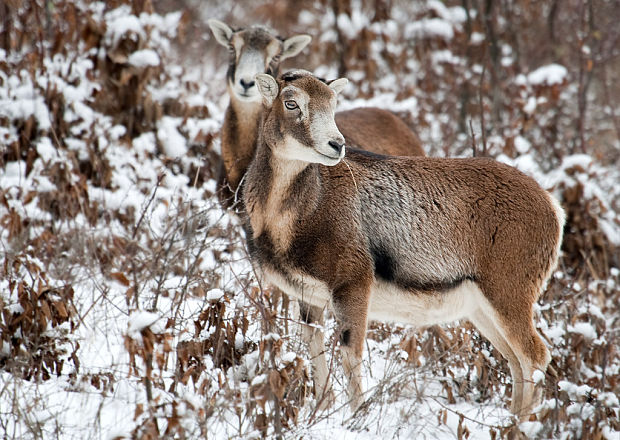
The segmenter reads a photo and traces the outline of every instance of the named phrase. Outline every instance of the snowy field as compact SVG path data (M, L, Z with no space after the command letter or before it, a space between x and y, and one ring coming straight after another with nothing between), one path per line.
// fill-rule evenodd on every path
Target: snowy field
M2 27L6 40L0 52L0 437L8 439L229 438L381 439L620 438L620 359L618 353L620 288L619 251L620 241L620 141L609 116L620 112L617 94L604 101L604 82L585 90L589 113L579 118L580 72L560 58L530 66L517 57L504 9L495 12L499 75L482 49L490 34L473 5L468 14L459 2L394 2L387 17L375 17L374 2L350 1L350 10L336 14L328 2L304 1L284 25L285 2L259 3L250 10L232 2L155 2L153 11L146 2L65 2L9 2ZM226 107L226 50L217 45L204 24L211 17L241 25L267 20L282 32L312 34L313 45L286 66L308 68L330 79L343 70L352 83L338 103L341 109L372 105L395 111L416 129L429 156L471 156L472 145L534 177L563 203L569 219L560 265L536 309L536 323L551 351L555 376L547 374L545 400L536 418L519 424L509 413L510 373L500 355L467 323L421 329L376 323L370 325L363 366L367 403L353 415L347 405L331 317L325 324L337 402L329 411L317 411L307 347L302 343L294 305L258 281L250 263L237 217L221 208L215 195L220 131ZM465 129L458 128L461 102L465 113ZM514 1L512 10L522 11L524 1ZM569 25L560 10L557 25Z

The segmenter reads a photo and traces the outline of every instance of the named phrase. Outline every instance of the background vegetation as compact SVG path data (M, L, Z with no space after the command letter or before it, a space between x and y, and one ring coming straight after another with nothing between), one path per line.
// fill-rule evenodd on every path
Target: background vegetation
M350 436L365 438L617 438L620 429L618 332L620 317L620 203L620 82L620 3L615 0L420 0L327 0L224 2L212 0L50 1L7 0L0 4L0 430L4 438L248 438L253 437L328 438ZM469 324L416 329L373 322L369 330L365 366L369 404L356 414L349 413L343 394L330 412L316 411L308 357L291 303L257 281L249 263L238 222L220 209L214 197L220 127L227 102L225 88L226 53L209 34L206 19L215 17L237 27L255 23L269 24L283 36L306 32L314 37L310 47L286 66L307 68L324 77L346 76L351 80L340 106L375 105L395 110L418 133L429 156L487 155L512 164L534 177L561 200L568 216L561 263L537 309L537 324L552 349L552 372L546 376L546 401L537 419L518 425L506 411L511 389L507 364ZM336 391L343 392L341 370L333 368ZM325 328L331 339L334 323L329 319ZM339 363L330 338L334 366Z

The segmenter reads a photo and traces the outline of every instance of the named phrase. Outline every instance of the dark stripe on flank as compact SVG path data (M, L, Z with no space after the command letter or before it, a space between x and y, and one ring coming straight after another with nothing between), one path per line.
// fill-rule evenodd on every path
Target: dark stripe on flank
M434 291L443 292L451 290L456 288L466 281L470 281L475 282L477 281L475 277L470 275L462 276L462 277L450 280L446 280L429 282L418 282L416 281L407 283L403 286L408 290L413 290L417 291L426 292Z
M405 290L423 292L440 291L447 291L456 288L466 281L477 282L476 277L472 275L466 275L452 279L433 281L423 281L408 279L399 274L398 266L388 251L378 246L370 249L373 260L375 277L394 284L399 287Z
M396 266L394 261L389 252L381 247L377 246L378 247L372 247L370 251L373 259L374 265L374 271L376 276L390 282L394 282L395 280Z
M340 341L342 345L348 346L350 342L350 337L351 333L349 329L342 331L340 335Z

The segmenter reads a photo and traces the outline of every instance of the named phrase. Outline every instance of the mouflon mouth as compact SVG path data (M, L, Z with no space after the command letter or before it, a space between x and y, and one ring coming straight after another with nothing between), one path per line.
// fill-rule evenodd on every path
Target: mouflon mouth
M259 100L260 96L259 94L253 94L242 92L237 92L236 95L239 98L246 101L255 101Z
M319 152L320 155L329 159L338 160L342 159L340 155L329 155L322 153Z
M322 162L325 165L332 166L337 164L342 160L345 155L345 146L343 145L339 152L336 154L326 154L322 152L318 151L317 152L319 155L326 159L326 161ZM336 153L335 150L334 153Z
M247 89L237 86L232 86L233 93L237 99L248 102L253 101L261 101L261 96L256 87L252 87Z

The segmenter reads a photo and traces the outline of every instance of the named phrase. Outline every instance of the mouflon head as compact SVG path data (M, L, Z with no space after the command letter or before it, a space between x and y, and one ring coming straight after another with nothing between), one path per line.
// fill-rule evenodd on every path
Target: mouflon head
M337 96L349 81L345 78L324 82L308 72L301 69L284 73L278 81L268 74L260 74L256 76L256 83L266 109L262 130L263 139L277 157L332 166L341 161L345 153L345 139L338 129L334 120Z
M311 40L309 35L298 35L285 39L277 36L274 31L266 27L258 25L235 30L219 20L210 19L208 23L217 41L229 49L229 66L227 76L227 83L231 96L243 102L261 102L261 97L256 86L255 75L262 73L277 75L280 63L285 59L295 56L308 45Z

